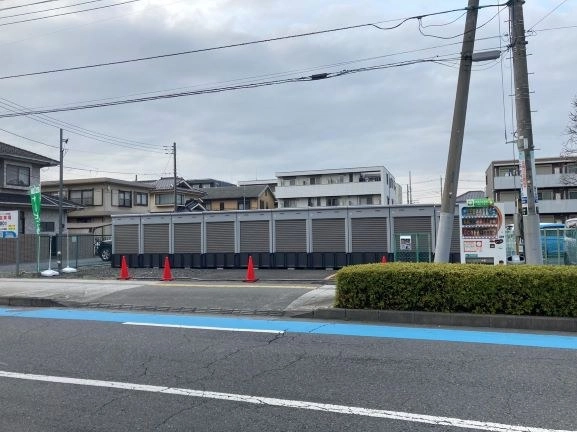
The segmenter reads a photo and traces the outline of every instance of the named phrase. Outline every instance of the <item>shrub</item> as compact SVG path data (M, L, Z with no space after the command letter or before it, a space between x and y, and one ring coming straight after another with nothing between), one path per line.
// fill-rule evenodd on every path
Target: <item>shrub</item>
M377 309L443 312L463 312L483 314L502 314L577 317L577 267L565 266L491 266L471 264L390 263L348 266L340 270L336 277L336 307L356 309Z

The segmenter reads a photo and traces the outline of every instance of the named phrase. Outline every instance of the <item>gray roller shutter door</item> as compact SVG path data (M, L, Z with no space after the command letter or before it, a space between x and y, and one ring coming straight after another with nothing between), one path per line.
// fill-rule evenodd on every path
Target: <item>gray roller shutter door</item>
M269 252L269 221L240 221L240 252Z
M139 231L139 225L118 225L114 227L114 252L117 254L135 254L139 253L138 247Z
M276 252L307 252L306 241L306 220L277 220L275 223L275 230Z
M394 228L395 234L423 232L432 233L431 216L416 216L414 217L398 217L394 218Z
M235 252L234 241L234 222L212 222L206 223L207 251L209 253L215 253L222 252L233 253Z
M312 221L312 246L313 252L346 252L345 239L345 219L316 219Z
M387 218L351 218L352 232L352 252L381 252L388 251L387 230Z
M453 253L460 253L460 226L459 217L455 215L453 222L452 235L450 248L450 252Z
M143 225L143 232L144 236L143 249L143 253L169 253L169 224L164 223L162 224L147 224Z
M174 253L201 253L201 223L179 223L174 225Z

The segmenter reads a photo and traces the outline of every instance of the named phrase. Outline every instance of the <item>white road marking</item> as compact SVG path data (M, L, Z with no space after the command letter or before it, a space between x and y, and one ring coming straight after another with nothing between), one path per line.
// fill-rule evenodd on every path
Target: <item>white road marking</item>
M294 400L271 398L247 395L157 386L120 382L85 379L20 373L4 371L0 371L0 377L36 381L128 390L193 397L203 398L288 408L292 408L341 414L390 419L416 423L421 423L496 432L577 432L577 431L559 430L478 421L394 411L380 410L349 406L328 404Z
M144 326L164 327L175 328L195 329L223 331L240 332L264 333L279 334L283 334L286 332L284 331L275 330L259 329L229 328L225 327L200 326L184 325L166 324L150 323L128 322L124 322L125 325Z

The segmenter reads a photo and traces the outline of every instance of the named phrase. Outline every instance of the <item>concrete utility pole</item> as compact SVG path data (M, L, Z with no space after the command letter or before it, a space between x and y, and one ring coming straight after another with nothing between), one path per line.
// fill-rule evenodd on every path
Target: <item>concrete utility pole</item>
M173 180L174 186L174 212L177 212L178 207L177 200L177 179L176 158L176 144L174 141L172 149L173 157L173 164L174 182Z
M517 123L517 130L521 183L521 199L524 239L524 245L525 263L530 264L543 264L543 258L541 248L540 229L540 221L537 204L537 189L534 183L535 171L534 152L527 65L525 31L522 5L524 0L512 0L509 4L511 35L511 45L513 49L513 58L515 93L515 103Z
M57 258L58 272L61 273L62 271L62 248L63 226L63 162L64 156L63 143L68 141L63 139L63 129L60 129L59 152L59 186L58 209L58 225Z
M450 248L459 175L469 90L478 12L479 0L469 0L462 46L461 56L453 119L444 186L443 190L439 224L437 235L434 262L439 263L445 263L449 261Z

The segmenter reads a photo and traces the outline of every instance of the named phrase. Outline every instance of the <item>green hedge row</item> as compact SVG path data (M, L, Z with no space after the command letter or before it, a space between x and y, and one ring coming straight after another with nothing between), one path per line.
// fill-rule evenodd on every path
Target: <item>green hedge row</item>
M335 306L341 308L444 312L451 312L568 317L577 317L577 266L532 266L528 265L510 266L493 266L474 264L390 263L349 266L340 270L336 277L336 297Z

